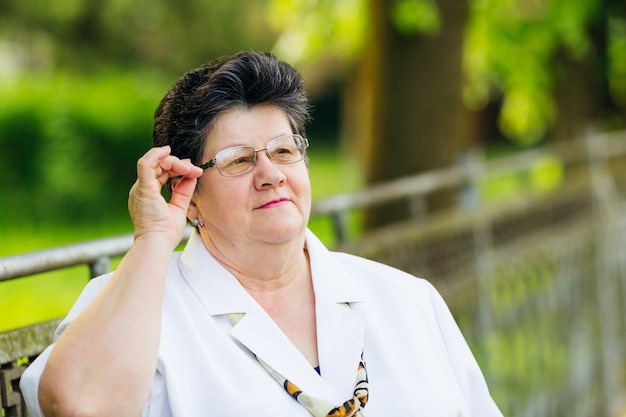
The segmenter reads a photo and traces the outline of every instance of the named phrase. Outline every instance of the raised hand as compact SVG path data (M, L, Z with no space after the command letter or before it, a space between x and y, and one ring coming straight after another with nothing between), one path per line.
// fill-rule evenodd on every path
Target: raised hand
M169 146L151 149L138 160L137 167L138 178L129 193L129 210L135 229L135 239L152 238L166 238L172 243L172 249L176 247L182 238L186 222L187 209L191 200L198 178L203 173L202 169L194 165L188 160L183 160L171 155L171 150ZM161 193L162 186L171 178L176 178L169 204L163 197Z

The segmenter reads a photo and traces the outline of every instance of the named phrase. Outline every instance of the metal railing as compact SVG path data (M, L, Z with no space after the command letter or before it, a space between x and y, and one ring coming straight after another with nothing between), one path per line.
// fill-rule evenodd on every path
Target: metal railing
M472 156L457 166L420 174L314 202L312 217L329 217L332 221L337 249L379 260L431 280L443 294L467 338L487 378L494 397L506 416L523 417L592 416L613 417L626 402L626 308L623 301L626 295L626 217L626 131L610 134L592 134L583 139L487 161ZM123 255L132 245L132 236L122 236L0 259L0 281L79 264L89 264L92 277L107 272L112 258ZM28 361L49 343L56 320L0 334L0 387L4 415L23 415L16 383ZM405 201L410 205L422 207L429 194L447 188L460 190L459 206L453 210L418 217L350 237L349 226L351 213L393 201ZM549 189L522 186L516 194L501 200L485 200L484 186L510 175L530 181L537 171L537 161L551 161L553 179Z

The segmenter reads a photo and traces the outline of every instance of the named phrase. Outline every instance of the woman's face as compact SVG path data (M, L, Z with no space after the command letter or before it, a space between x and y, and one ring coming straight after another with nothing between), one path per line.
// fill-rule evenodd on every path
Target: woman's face
M258 151L256 164L252 170L239 176L228 177L221 175L216 166L206 169L200 180L188 214L190 220L197 218L204 223L202 234L206 244L208 239L216 245L227 245L239 247L247 242L283 243L297 237L303 237L309 219L311 203L311 187L305 160L287 165L278 165L271 161L265 151ZM249 146L255 149L264 148L268 141L281 135L293 133L287 117L283 110L271 105L260 105L250 109L238 108L231 109L219 115L208 136L202 162L211 161L220 150L235 146Z

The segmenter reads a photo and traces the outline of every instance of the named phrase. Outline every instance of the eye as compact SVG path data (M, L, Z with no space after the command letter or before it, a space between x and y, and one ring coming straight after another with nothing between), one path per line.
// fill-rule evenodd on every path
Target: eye
M240 147L234 147L225 149L219 152L216 157L218 165L222 168L236 167L245 165L253 163L254 157L254 152L252 148Z
M273 153L276 154L280 155L281 154L287 155L294 154L296 151L295 147L291 148L287 147L281 147L274 150Z
M272 150L271 155L273 160L279 163L291 163L301 158L296 147L294 146L281 146Z
M228 160L223 161L223 165L227 167L230 166L244 165L249 164L253 162L253 158L250 156L246 155L242 155Z

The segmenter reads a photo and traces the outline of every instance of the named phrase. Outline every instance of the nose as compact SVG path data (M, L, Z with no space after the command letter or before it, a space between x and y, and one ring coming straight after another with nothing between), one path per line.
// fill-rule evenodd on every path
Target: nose
M256 163L253 169L254 175L255 186L260 189L265 187L278 185L284 183L286 176L278 165L272 161L266 149L264 148L256 150Z

